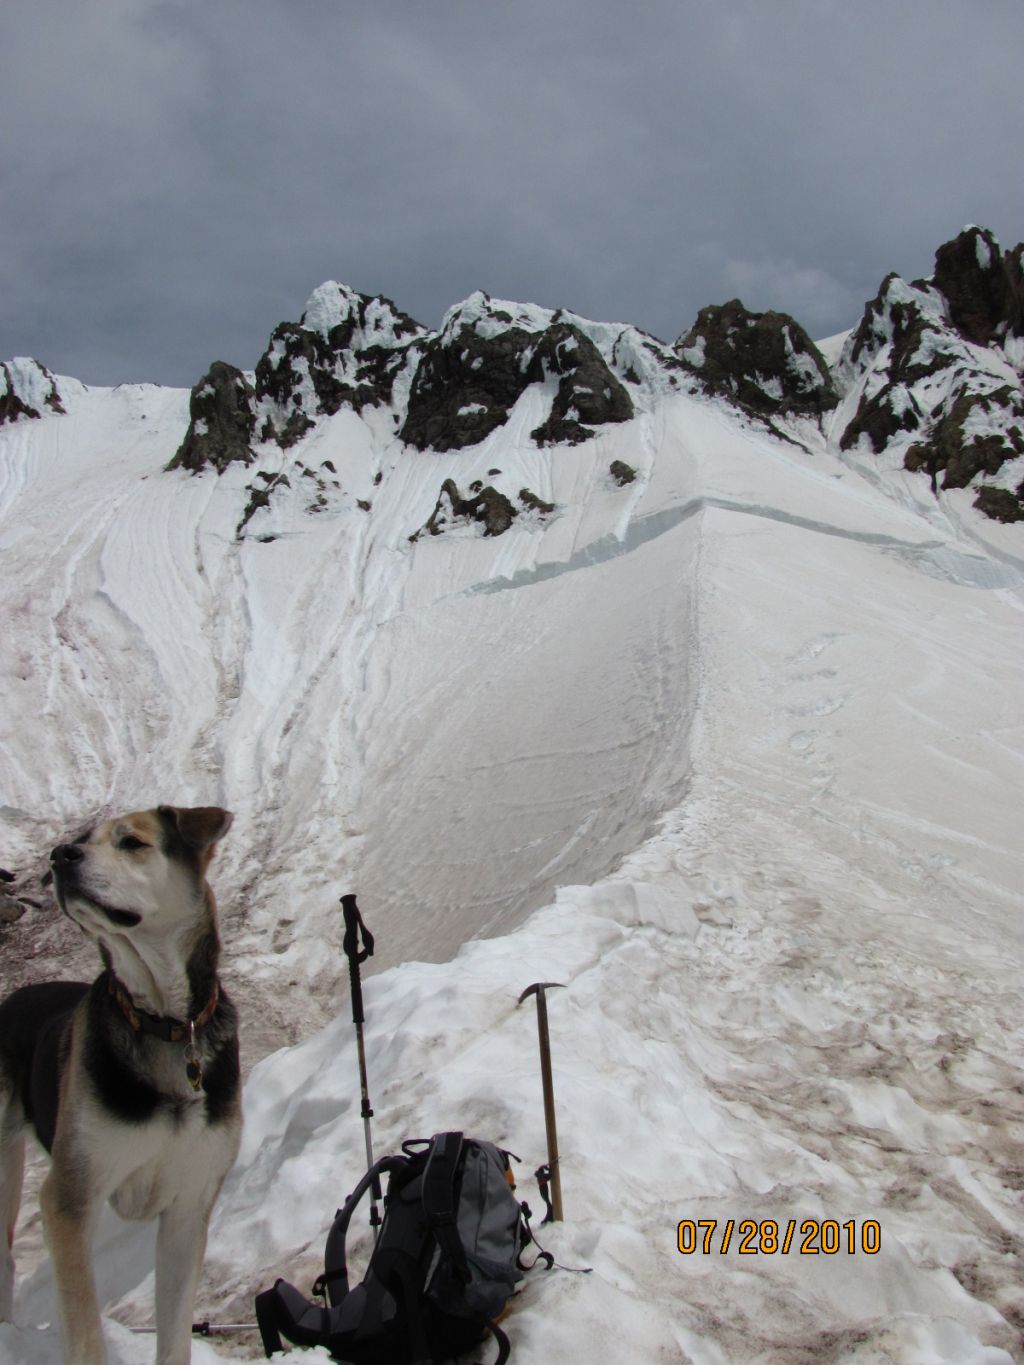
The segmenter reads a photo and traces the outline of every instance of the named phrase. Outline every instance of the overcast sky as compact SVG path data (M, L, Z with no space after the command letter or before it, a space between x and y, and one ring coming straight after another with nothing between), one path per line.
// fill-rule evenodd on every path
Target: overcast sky
M99 384L144 380L191 386L217 357L251 369L278 321L298 318L311 289L328 277L389 298L431 328L472 289L640 326L672 342L702 307L739 295L749 307L790 311L818 338L852 326L889 269L911 277L931 273L935 247L972 221L991 227L1006 247L1024 238L1023 84L1024 6L1020 0L51 0L5 0L0 31L0 357L33 354L52 369Z

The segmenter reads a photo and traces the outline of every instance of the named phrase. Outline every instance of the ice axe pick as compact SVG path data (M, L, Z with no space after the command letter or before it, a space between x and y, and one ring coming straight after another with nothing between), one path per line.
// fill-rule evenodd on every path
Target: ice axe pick
M551 1063L546 998L545 993L547 989L564 987L564 983L540 982L531 985L522 992L518 1001L520 1005L532 994L536 994L540 1057L542 1078L552 1210L551 1216L554 1221L563 1221L563 1216L556 1120Z

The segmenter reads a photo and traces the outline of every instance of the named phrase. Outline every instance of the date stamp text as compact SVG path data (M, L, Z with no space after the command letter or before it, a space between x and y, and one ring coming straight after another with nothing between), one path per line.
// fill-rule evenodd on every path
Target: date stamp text
M700 1219L679 1221L677 1228L677 1245L680 1255L727 1254L731 1248L744 1255L818 1255L855 1254L876 1255L881 1248L881 1228L876 1220L847 1220L791 1219L781 1224L773 1220Z

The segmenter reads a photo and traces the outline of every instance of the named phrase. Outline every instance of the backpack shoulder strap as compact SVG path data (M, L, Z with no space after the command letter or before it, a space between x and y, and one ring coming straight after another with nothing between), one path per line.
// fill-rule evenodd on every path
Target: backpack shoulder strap
M341 1303L349 1291L346 1245L347 1231L355 1210L363 1196L375 1180L383 1174L403 1168L407 1164L408 1158L396 1156L386 1156L377 1161L363 1176L341 1209L337 1211L326 1241L323 1274L318 1278L314 1287L314 1294L326 1294L329 1304L333 1306Z
M465 1281L470 1279L465 1253L457 1230L456 1213L455 1181L463 1146L463 1132L438 1133L432 1138L422 1182L422 1202L425 1215L442 1252L451 1263L459 1277Z

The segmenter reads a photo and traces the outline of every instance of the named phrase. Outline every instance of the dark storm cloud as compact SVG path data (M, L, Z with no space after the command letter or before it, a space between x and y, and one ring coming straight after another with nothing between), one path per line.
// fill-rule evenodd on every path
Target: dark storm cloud
M671 341L703 305L739 294L750 306L786 308L819 336L852 325L885 272L928 273L935 247L971 220L991 226L1007 245L1020 239L1024 198L1016 140L1022 112L1018 63L1024 44L1024 10L1017 0L857 0L737 0L726 2L581 0L116 0L14 0L5 9L0 69L4 226L0 273L0 354L33 353L53 368L99 383L143 379L190 385L216 356L251 367L276 321L297 317L312 287L330 276L390 297L429 326L474 288L637 324Z

